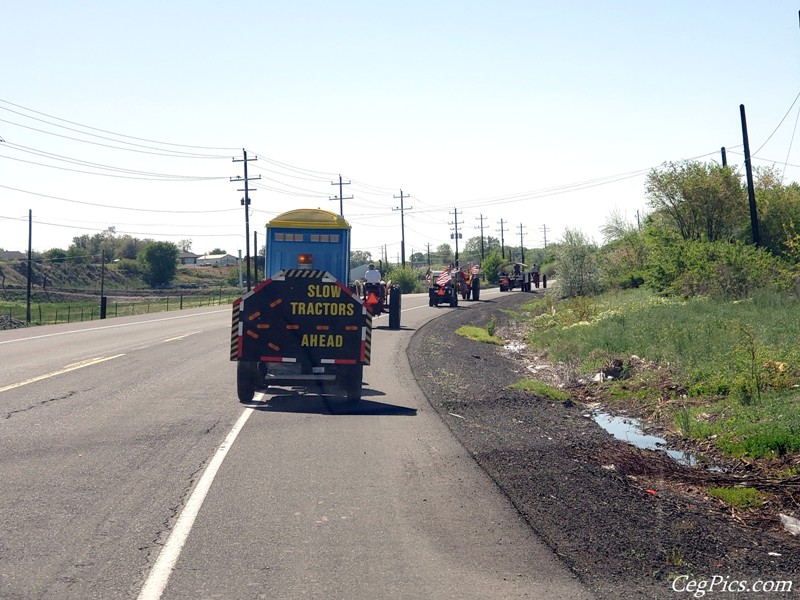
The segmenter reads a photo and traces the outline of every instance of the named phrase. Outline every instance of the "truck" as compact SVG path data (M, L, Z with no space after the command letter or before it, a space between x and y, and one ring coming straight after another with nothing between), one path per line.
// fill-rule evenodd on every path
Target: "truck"
M348 286L350 249L350 226L342 216L319 209L299 209L280 214L267 224L265 272L271 275L233 302L230 359L237 362L237 394L240 402L250 403L257 391L272 386L300 386L317 390L339 388L350 401L361 400L363 380L363 367L370 364L373 315L360 297Z

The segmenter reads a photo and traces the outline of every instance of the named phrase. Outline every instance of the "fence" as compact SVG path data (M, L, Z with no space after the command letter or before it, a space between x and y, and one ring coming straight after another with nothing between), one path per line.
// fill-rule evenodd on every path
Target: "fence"
M206 296L195 295L152 298L135 301L126 300L119 301L108 298L107 302L106 317L109 318L180 310L199 307L231 304L237 296L229 296L218 293ZM89 321L100 318L100 299L94 302L48 303L32 303L31 308L31 325L45 325ZM4 302L0 302L0 329L6 329L25 325L27 317L27 308L25 304Z

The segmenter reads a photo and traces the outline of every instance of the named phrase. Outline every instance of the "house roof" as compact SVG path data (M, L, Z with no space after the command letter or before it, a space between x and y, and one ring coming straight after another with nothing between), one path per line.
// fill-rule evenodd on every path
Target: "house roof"
M23 252L15 251L0 251L0 260L21 260L27 258L27 254Z

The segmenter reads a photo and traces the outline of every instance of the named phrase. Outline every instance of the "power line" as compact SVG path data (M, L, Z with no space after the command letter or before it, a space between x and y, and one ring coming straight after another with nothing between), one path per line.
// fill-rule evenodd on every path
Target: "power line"
M60 170L98 176L126 179L158 181L199 181L220 180L225 178L223 177L177 176L173 176L149 177L141 177L125 175L102 173L81 170L35 162L0 154L0 158L6 158L14 161Z
M163 145L209 150L239 150L237 148L202 146L165 142L121 134L71 121L19 105L0 98L0 102L36 114L91 130L100 132L119 137ZM70 128L38 119L0 106L4 110L18 114L24 117L46 123L66 129ZM72 130L87 135L94 135L88 133ZM98 138L103 136L94 136ZM120 142L124 144L129 142Z
M209 179L206 177L178 175L167 174L130 169L86 161L40 150L8 142L5 142L5 146L33 155L78 165L91 168L101 169L146 176L150 177L169 178L177 178L181 179L188 178L194 178Z
M131 152L177 158L225 159L231 158L229 156L215 155L208 155L175 151L160 149L142 150L137 148L128 148L106 144L59 134L9 121L1 118L0 121L18 127L52 136L92 145L124 151ZM102 138L112 141L117 141L109 138ZM148 148L143 145L138 148Z
M238 209L195 210L180 210L150 209L118 206L96 203L72 199L35 192L21 189L0 184L0 188L45 198L72 203L111 209L142 212L161 213L188 214L200 214L230 212Z

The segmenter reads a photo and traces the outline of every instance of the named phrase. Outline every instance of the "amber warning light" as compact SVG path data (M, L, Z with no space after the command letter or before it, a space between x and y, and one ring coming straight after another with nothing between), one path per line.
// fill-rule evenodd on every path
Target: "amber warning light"
M312 254L298 254L298 268L303 269L310 269L312 266Z

